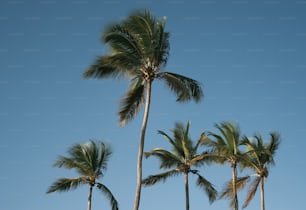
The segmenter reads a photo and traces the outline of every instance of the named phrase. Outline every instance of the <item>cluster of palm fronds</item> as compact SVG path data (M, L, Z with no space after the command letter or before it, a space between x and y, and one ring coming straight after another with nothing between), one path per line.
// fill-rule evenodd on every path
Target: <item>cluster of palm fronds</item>
M221 135L213 132L204 132L195 144L189 137L189 122L185 127L177 122L173 131L173 138L168 135L163 131L159 131L168 141L171 145L172 149L168 150L161 148L156 148L149 152L145 153L146 157L155 156L160 160L160 169L169 169L165 172L147 177L143 180L143 184L148 186L156 184L157 182L164 181L168 178L180 174L184 174L185 179L186 199L186 210L189 210L189 195L188 174L194 174L198 176L197 185L201 187L208 196L210 202L214 201L218 198L226 198L230 199L230 208L238 210L238 200L237 191L243 189L251 178L254 178L250 185L247 197L242 207L246 208L254 196L260 184L262 202L261 203L262 209L264 210L264 182L268 175L268 167L274 164L274 155L279 146L280 140L279 134L275 132L270 133L270 140L267 144L262 139L261 135L257 134L252 139L245 136L241 136L239 128L236 124L228 122L224 122L219 125L215 124ZM200 167L205 164L212 164L210 163L221 164L230 164L232 171L232 178L225 186L222 192L218 195L217 191L212 184L207 179L200 175L199 171L194 169L194 167ZM254 177L249 176L237 177L237 167L243 169L248 168L256 172ZM199 152L199 147L203 147L203 151Z

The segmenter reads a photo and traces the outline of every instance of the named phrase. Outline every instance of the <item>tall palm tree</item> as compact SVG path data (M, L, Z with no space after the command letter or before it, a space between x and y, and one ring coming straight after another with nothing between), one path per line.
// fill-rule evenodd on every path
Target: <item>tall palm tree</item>
M133 13L121 22L109 25L104 32L102 39L104 43L108 44L111 50L109 54L98 57L94 63L82 74L86 78L96 78L100 79L109 78L128 78L130 85L125 96L120 102L119 117L119 124L123 126L135 117L141 108L145 103L145 107L141 129L137 166L137 182L134 206L134 210L138 210L139 206L141 190L143 152L146 128L148 119L151 95L152 82L156 79L164 81L169 88L177 97L177 102L184 102L192 99L199 102L203 95L200 84L195 80L178 74L163 71L168 59L169 53L169 33L165 31L165 19L158 20L154 17L147 10L143 12L137 11Z
M222 193L220 198L228 197L232 199L230 203L230 207L238 210L237 184L241 183L240 182L240 178L237 178L237 167L239 162L241 158L241 153L239 147L241 144L241 136L239 126L233 123L229 122L222 122L220 125L215 123L215 127L220 131L221 135L212 132L202 133L202 144L208 146L211 150L210 152L214 153L219 156L218 163L229 163L232 169L232 177L230 186L232 190L231 194ZM209 138L208 136L212 136L214 139Z
M198 176L197 182L196 184L204 190L208 196L210 202L213 202L217 196L217 192L213 186L208 180L201 176L198 170L192 169L195 167L202 166L205 162L210 161L209 155L204 153L200 154L197 153L198 148L200 145L201 139L198 140L196 144L192 141L189 135L189 131L190 123L188 122L185 128L181 123L176 123L174 130L172 130L174 138L172 138L162 131L157 131L166 138L171 145L173 150L169 151L161 148L156 148L149 152L144 153L146 157L153 156L157 156L160 160L160 169L169 169L171 170L162 173L150 176L143 180L142 182L145 186L149 186L161 181L164 181L168 178L180 174L184 175L185 186L186 204L186 210L189 210L189 186L188 177L190 173Z
M78 188L81 185L89 185L88 204L87 210L91 210L92 191L95 186L109 199L112 210L118 210L118 203L110 190L103 184L97 181L100 178L102 178L107 167L107 161L109 160L111 153L110 147L106 146L104 143L100 142L89 141L88 143L80 144L76 144L69 148L68 152L69 156L59 156L56 160L53 166L61 168L62 167L69 169L75 169L80 176L75 178L60 178L53 183L48 189L47 193L60 192L64 192Z
M242 163L242 168L249 168L255 171L256 173L255 177L251 183L249 189L246 200L243 205L243 208L247 207L254 196L259 186L261 191L261 210L265 210L264 187L265 178L267 180L269 173L269 166L275 164L274 157L275 153L279 146L280 142L280 135L276 132L270 132L270 140L268 143L264 143L262 136L258 134L254 135L254 138L251 139L247 137L243 137L242 144L246 146L247 150L246 153L246 157Z

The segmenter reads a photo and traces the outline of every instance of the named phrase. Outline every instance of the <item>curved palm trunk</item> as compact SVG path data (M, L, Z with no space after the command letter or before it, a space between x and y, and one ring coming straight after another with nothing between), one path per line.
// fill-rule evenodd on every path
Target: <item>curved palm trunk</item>
M260 181L261 187L261 210L265 210L265 205L264 190L264 177L262 177Z
M147 84L146 94L146 98L145 109L143 119L140 136L139 150L138 153L137 172L137 183L135 197L134 206L134 210L138 210L139 208L141 192L142 172L142 164L144 145L146 128L149 114L150 103L151 97L151 87L152 81L148 81Z
M189 186L188 173L184 173L185 185L185 189L186 203L186 210L189 210L190 206L189 208Z
M87 210L91 210L91 206L92 194L93 185L91 183L90 186L88 197L88 205Z
M236 163L232 165L232 185L233 189L234 203L234 209L237 210L238 210L238 204L237 189L236 185L237 181L237 170Z

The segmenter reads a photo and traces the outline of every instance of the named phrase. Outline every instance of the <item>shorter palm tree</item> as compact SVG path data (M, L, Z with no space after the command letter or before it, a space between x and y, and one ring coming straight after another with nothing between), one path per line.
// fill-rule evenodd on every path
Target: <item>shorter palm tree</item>
M145 186L149 186L161 181L165 181L167 178L182 174L184 175L185 184L186 206L186 210L189 210L189 187L188 176L190 173L198 176L197 182L196 184L204 190L208 196L210 202L212 203L216 199L217 195L217 191L209 181L200 175L199 171L192 168L195 167L202 166L205 162L210 161L210 157L207 153L197 154L198 146L199 148L201 140L200 138L196 144L194 144L189 135L189 131L190 123L188 122L185 128L181 123L177 123L173 131L174 138L172 138L162 131L158 131L158 133L164 136L168 140L172 147L172 151L160 148L156 148L149 152L144 153L146 157L153 156L157 156L160 160L160 168L163 169L170 169L170 170L160 174L152 175L144 179L142 182Z
M226 184L225 189L231 188L231 193L226 193L225 190L221 193L220 198L227 198L231 199L230 207L236 210L238 210L238 198L237 194L238 186L240 183L240 178L237 177L237 168L239 163L241 159L241 153L239 148L241 144L241 136L239 126L233 123L229 122L222 122L220 125L215 123L215 126L219 131L222 134L220 135L213 132L204 132L201 137L201 143L210 148L210 153L215 154L219 158L215 158L217 162L222 164L229 163L232 169L232 177L230 184ZM213 139L207 137L212 135Z
M47 193L60 192L64 192L75 189L84 184L89 185L88 204L88 210L91 210L92 191L95 186L109 199L112 210L118 210L118 203L110 190L103 184L96 181L100 178L102 178L107 167L107 162L112 154L110 147L106 146L103 142L99 142L89 141L88 143L80 144L76 144L71 147L68 151L69 157L61 156L58 157L53 165L53 166L61 168L62 167L69 169L75 169L80 176L75 178L60 178L51 185L47 191Z
M251 139L245 136L242 142L247 148L246 154L246 158L242 163L242 168L249 168L256 172L255 177L251 183L249 187L249 191L248 192L247 197L243 205L243 208L247 207L254 196L259 186L261 190L261 210L265 210L264 187L264 181L268 178L269 172L269 166L275 164L274 157L275 153L279 146L280 142L280 135L276 132L272 132L270 135L270 139L269 143L264 143L261 135L257 134Z

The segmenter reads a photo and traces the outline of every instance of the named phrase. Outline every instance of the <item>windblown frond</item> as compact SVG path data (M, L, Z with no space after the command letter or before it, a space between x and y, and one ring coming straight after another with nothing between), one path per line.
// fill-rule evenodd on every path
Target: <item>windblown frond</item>
M219 199L228 198L228 199L232 199L234 197L233 192L233 187L232 180L226 182L222 191L219 197ZM249 176L245 176L243 177L237 177L237 179L236 186L237 190L242 190L246 185L250 178Z
M172 91L176 94L178 103L179 102L183 102L188 101L192 99L196 102L199 102L203 96L203 92L201 87L198 81L192 79L178 74L167 72L162 72L158 74L158 78L159 78L166 81L166 83L170 89Z
M242 207L242 208L246 208L249 204L250 202L253 198L256 193L257 190L260 183L261 177L257 177L259 176L255 177L251 184L250 185L246 200L245 201Z
M174 169L175 170L173 170L159 174L155 175L151 175L146 178L142 180L142 184L146 186L150 186L156 184L156 183L161 181L165 182L167 178L174 176L176 176L180 174L181 172Z
M211 203L215 201L217 197L218 192L217 191L211 183L203 177L201 175L197 174L198 176L197 182L196 184L203 189L204 189L204 190L208 197L210 202Z
M161 148L156 148L150 151L151 152L146 152L144 153L145 157L154 156L156 156L160 161L160 167L161 169L166 168L176 167L182 164L183 164L183 162L181 158L175 154L171 152Z
M61 178L56 181L48 188L47 193L52 193L57 191L60 192L64 192L75 189L81 185L82 184L86 183L86 178L84 177L79 177L77 178Z
M112 210L118 210L119 208L118 202L117 201L112 193L106 186L101 183L96 183L97 188L106 196L109 201L112 208Z
M130 88L123 99L120 102L120 109L119 114L118 112L119 118L120 126L124 126L126 124L135 117L135 116L139 111L144 102L144 94L145 86L142 84L132 88Z

